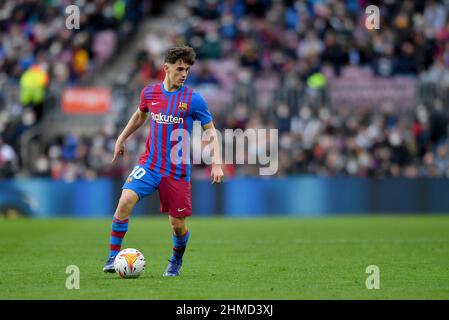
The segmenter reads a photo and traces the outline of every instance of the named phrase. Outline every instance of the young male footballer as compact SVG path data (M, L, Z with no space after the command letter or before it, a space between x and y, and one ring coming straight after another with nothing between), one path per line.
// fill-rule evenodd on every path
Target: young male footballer
M198 120L204 130L214 129L212 118L204 98L183 84L195 60L195 52L190 46L170 48L166 54L164 62L165 79L162 83L146 86L141 92L140 103L137 109L116 141L113 162L125 152L125 140L141 126L150 114L150 127L144 153L140 157L138 163L134 168L124 184L121 196L112 221L110 240L110 255L103 269L104 272L114 272L114 259L120 250L123 239L128 229L128 219L136 203L143 198L158 190L160 198L160 212L167 212L173 233L173 251L166 270L163 276L179 276L183 257L190 235L190 231L186 225L186 217L192 216L189 153L190 148L187 136L191 134L194 120ZM215 130L210 130L212 134L211 146L212 162L211 178L213 183L221 183L223 174L218 154L218 145Z

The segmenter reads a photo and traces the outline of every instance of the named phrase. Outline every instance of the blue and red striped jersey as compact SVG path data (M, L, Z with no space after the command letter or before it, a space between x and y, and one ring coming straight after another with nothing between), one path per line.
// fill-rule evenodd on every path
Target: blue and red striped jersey
M142 112L148 112L150 115L150 126L145 150L140 157L139 164L164 175L169 176L177 180L190 181L190 139L194 121L199 120L202 126L212 121L212 117L208 109L207 103L201 95L184 85L174 92L169 92L165 90L162 82L158 84L146 86L141 92L139 108ZM174 137L171 139L173 133Z

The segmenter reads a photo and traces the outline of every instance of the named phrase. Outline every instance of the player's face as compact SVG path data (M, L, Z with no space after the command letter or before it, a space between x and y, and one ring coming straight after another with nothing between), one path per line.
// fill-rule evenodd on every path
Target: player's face
M183 85L187 77L188 73L190 69L190 65L186 63L179 59L176 63L172 64L166 64L166 66L165 70L170 82L173 86L179 87Z

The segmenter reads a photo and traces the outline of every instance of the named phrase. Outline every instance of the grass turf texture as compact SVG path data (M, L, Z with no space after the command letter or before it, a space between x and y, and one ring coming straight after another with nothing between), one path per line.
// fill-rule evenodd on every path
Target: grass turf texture
M78 220L74 219L40 220L22 219L10 221L0 221L0 299L449 299L449 216L371 216L367 217L305 218L267 218L251 219L191 218L188 223L192 233L186 253L181 277L164 279L162 275L171 252L171 235L167 218L132 218L122 248L133 247L142 251L147 261L146 270L139 279L121 279L115 274L104 274L102 270L108 251L110 220ZM373 264L380 267L380 290L368 290L365 286L367 266ZM65 283L68 276L65 272L67 265L77 265L80 269L80 290L66 290Z

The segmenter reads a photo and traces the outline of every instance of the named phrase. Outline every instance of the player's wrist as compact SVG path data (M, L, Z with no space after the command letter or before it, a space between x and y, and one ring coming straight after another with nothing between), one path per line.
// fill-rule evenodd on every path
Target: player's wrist
M126 139L120 136L119 136L116 142L116 144L123 144L124 143Z

